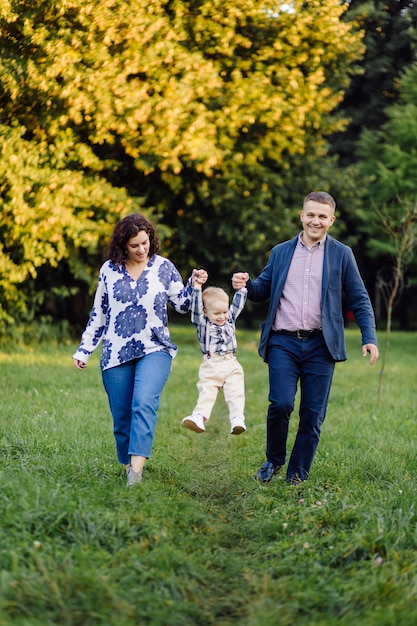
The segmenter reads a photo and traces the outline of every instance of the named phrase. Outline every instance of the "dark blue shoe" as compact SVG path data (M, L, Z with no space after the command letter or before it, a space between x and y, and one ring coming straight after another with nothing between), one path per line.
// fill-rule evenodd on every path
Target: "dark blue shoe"
M286 477L286 482L290 485L299 485L302 483L306 481L297 474L294 475Z
M256 480L262 482L267 482L271 481L272 477L280 471L281 466L275 466L269 461L265 461L261 467L257 471L255 477Z

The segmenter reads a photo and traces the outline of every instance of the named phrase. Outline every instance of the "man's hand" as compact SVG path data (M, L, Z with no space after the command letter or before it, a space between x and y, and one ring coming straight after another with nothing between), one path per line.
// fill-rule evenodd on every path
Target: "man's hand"
M234 289L238 290L246 287L246 284L249 279L249 274L246 272L239 272L232 275L232 285Z
M362 346L362 354L365 358L369 352L370 356L370 364L371 366L375 363L379 356L379 351L378 347L374 344L366 344Z

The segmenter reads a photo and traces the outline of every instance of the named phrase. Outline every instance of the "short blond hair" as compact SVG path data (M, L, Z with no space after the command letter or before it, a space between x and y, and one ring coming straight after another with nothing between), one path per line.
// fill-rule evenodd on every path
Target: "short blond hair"
M229 297L227 293L222 288L216 287L208 287L202 291L202 295L203 305L206 307L212 307L216 301L223 301L229 303Z

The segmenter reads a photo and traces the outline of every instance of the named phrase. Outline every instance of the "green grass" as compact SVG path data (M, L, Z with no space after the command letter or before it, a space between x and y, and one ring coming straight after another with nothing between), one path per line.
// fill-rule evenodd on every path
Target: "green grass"
M0 354L1 406L0 439L0 626L142 626L231 625L254 626L407 626L417 622L417 507L416 333L393 333L380 403L377 398L379 366L372 367L361 355L359 333L347 330L349 361L337 365L327 417L310 480L301 488L287 486L281 477L264 486L253 481L253 473L264 459L267 394L267 367L257 355L257 332L238 331L239 358L246 371L248 433L231 438L223 399L220 395L206 433L200 436L181 427L181 418L193 408L197 396L195 385L201 357L192 325L178 325L170 330L180 349L162 399L153 454L146 467L142 485L127 491L122 470L116 460L111 422L98 365L98 353L83 373L74 369L71 358L75 345L47 346ZM297 419L294 413L289 437L293 440Z

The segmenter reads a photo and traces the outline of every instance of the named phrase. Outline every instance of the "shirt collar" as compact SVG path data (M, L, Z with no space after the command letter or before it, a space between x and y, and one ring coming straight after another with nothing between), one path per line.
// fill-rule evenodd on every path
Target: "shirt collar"
M327 232L324 237L313 245L312 248L320 247L324 247L326 242L327 234ZM303 231L301 231L298 236L298 240L297 245L300 245L304 247L309 247L304 243L303 238Z

